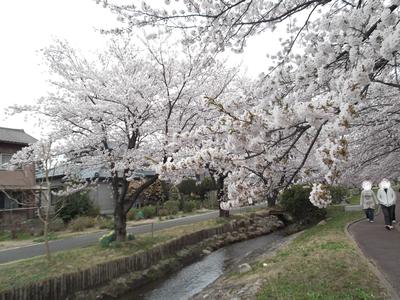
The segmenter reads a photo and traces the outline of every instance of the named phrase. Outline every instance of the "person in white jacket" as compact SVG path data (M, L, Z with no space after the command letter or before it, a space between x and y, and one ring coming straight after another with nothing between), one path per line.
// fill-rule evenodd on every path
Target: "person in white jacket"
M374 222L374 213L375 207L378 203L377 199L374 192L370 189L372 189L372 183L368 181L364 181L362 184L363 191L361 192L360 199L360 205L363 209L366 215L366 217L371 223Z
M381 206L384 217L386 230L387 229L389 230L393 229L392 223L393 223L395 205L396 203L396 194L392 188L391 187L390 181L386 179L382 179L377 195L378 200Z

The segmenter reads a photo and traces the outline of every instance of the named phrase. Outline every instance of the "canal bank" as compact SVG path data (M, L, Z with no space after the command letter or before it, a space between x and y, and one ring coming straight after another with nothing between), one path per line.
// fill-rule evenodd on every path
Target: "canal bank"
M92 290L77 293L69 299L123 299L122 296L142 286L161 278L165 278L166 275L178 270L189 264L198 261L201 257L212 255L212 252L231 244L242 241L251 239L277 231L285 226L283 222L277 217L269 214L268 210L255 212L246 214L232 220L227 224L223 225L225 229L219 233L194 243L190 245L185 245L173 255L166 256L157 263L146 269L129 273L112 280L107 284Z
M282 245L286 243L294 237L286 235L282 230L278 231L262 236L228 245L213 252L203 257L199 260L175 272L142 287L134 290L119 298L119 300L153 300L174 299L178 300L189 299L217 299L221 289L225 296L233 293L233 297L238 292L245 295L255 294L257 290L257 284L249 285L247 281L241 288L236 284L225 284L223 279L225 274L232 272L240 272L246 268L261 256L271 253Z

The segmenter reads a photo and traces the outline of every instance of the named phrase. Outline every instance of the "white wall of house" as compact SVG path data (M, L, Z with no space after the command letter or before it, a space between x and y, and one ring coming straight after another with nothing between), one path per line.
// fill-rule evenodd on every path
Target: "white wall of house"
M113 214L114 209L114 205L112 195L112 188L110 184L108 183L99 183L89 191L89 196L92 201L96 205L100 208L100 213L103 214Z

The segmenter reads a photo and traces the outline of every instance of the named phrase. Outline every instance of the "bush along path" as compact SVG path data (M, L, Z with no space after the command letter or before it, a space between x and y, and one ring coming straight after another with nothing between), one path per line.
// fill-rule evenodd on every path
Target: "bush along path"
M362 216L361 212L344 212L342 207L329 207L327 219L315 226L307 229L297 235L293 235L293 239L274 253L262 254L251 262L248 272L244 273L237 269L223 276L194 299L256 299L260 300L269 299L327 299L331 300L374 299L392 299L387 290L370 269L367 262L358 252L356 246L345 233L344 229L348 223L358 219Z
M393 290L392 299L400 299L400 232L397 230L387 230L384 226L383 214L381 213L375 217L375 223L369 223L367 219L363 219L349 226L349 232L354 239L364 255L377 267L379 271L383 273L384 279L388 281ZM396 210L397 220L400 220L400 205L396 205ZM398 229L398 225L396 225L396 229Z

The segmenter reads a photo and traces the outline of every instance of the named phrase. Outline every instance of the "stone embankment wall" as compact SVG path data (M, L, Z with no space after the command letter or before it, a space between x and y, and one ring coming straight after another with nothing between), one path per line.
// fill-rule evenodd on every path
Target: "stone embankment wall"
M54 299L66 299L79 291L93 289L103 285L114 279L129 273L144 270L166 258L173 256L178 252L186 247L195 245L208 239L210 239L209 247L213 250L228 244L266 234L284 226L284 225L276 216L269 216L268 210L249 214L245 218L238 220L233 220L226 224L213 228L201 230L169 241L156 246L149 250L140 252L131 256L99 264L88 269L48 279L41 282L33 283L27 286L6 291L0 293L0 300L31 300Z

